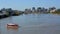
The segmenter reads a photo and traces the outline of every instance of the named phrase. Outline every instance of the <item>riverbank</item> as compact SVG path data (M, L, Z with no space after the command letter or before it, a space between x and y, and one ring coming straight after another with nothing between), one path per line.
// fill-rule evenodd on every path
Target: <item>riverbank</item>
M4 14L0 14L0 19L5 18L10 16Z
M9 14L5 15L7 14L0 14L0 19L6 18L12 16L18 16L24 13L22 12L23 13L19 13Z

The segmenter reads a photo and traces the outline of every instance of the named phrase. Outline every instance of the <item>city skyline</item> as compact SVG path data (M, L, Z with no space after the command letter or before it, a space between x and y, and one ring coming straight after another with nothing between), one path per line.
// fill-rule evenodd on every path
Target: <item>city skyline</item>
M59 6L60 6L59 2L60 4L60 0L0 0L0 9L3 8L10 8L20 10L26 10L24 9L29 8L36 7L34 8L41 7L45 7L46 8L53 7L53 6L57 8L60 8Z

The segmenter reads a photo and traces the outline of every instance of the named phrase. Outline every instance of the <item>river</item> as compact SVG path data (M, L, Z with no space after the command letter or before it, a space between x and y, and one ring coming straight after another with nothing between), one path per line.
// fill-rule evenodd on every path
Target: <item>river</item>
M54 14L25 14L18 16L14 16L2 19L0 19L0 34L60 34L60 15ZM6 25L9 23L15 23L19 25L20 27L17 29L9 29L11 30L7 29Z

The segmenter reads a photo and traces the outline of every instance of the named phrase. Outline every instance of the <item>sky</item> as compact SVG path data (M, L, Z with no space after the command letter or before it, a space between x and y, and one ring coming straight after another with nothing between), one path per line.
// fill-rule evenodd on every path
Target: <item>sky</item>
M23 10L27 8L28 8L37 7L35 8L40 7L45 7L46 8L53 7L53 6L57 8L60 8L60 0L0 0L0 9L3 8L11 8L17 10Z

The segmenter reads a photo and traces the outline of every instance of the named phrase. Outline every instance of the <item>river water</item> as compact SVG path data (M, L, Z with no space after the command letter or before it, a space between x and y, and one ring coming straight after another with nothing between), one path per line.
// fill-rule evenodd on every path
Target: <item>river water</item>
M2 19L0 19L0 34L60 34L60 15L54 14L25 14L18 16L14 16ZM17 29L7 29L6 25L9 23L15 23L19 25L20 27Z

